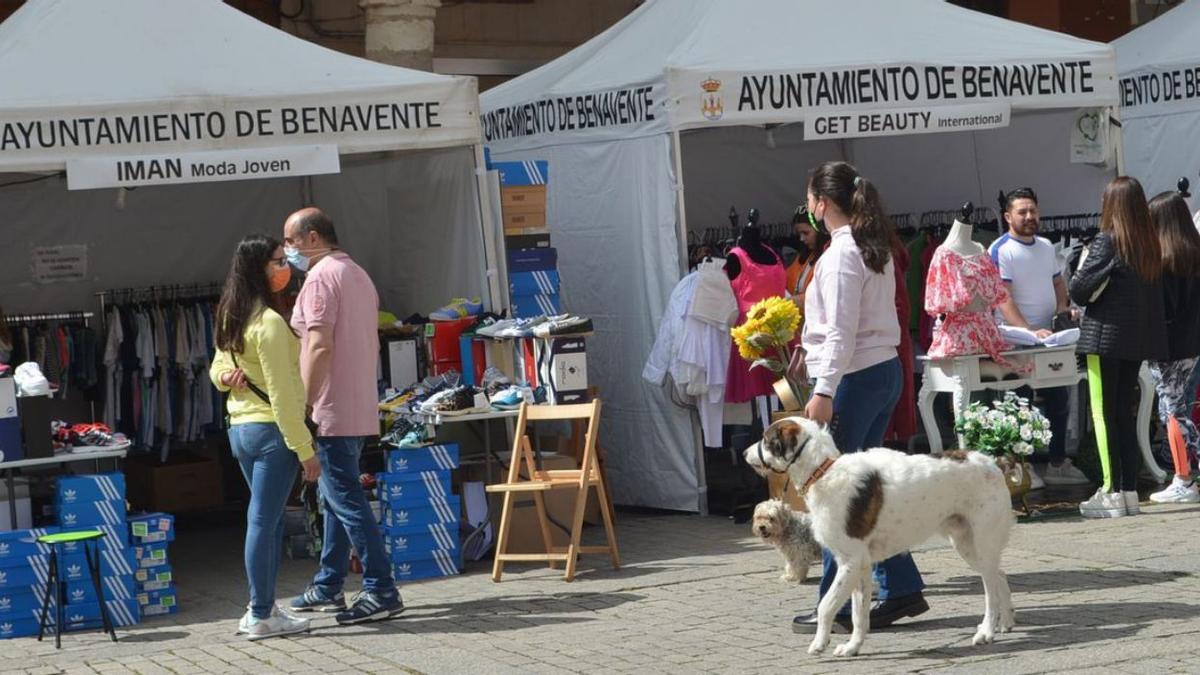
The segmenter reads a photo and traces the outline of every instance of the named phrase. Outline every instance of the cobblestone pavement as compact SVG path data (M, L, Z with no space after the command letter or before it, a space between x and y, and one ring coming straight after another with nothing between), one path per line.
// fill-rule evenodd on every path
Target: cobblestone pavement
M514 565L501 584L491 583L486 563L471 563L465 576L410 584L403 591L409 610L401 619L345 629L323 616L309 635L250 643L232 634L245 603L238 531L185 533L171 550L183 613L120 631L120 643L106 642L99 633L68 634L61 651L30 638L0 642L1 667L30 673L365 672L452 673L646 672L679 673L714 672L1002 672L1008 674L1052 672L1200 673L1200 601L1198 594L1200 506L1147 507L1141 516L1104 521L1069 518L1017 525L1005 561L1017 609L1018 628L989 646L971 647L970 638L982 612L982 586L944 541L932 541L915 554L926 576L930 613L870 636L860 656L851 660L805 655L808 638L790 633L791 616L814 605L816 583L795 586L781 581L778 555L749 537L749 527L715 517L621 514L618 533L626 566L615 572L600 565L604 558L587 557L582 575L571 585L546 568ZM299 592L313 569L313 561L286 561L279 585L281 595Z

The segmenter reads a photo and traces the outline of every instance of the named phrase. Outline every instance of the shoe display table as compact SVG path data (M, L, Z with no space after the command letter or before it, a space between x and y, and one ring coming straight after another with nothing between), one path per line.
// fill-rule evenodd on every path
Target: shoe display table
M7 462L0 462L0 471L4 472L8 494L16 496L15 487L14 471L19 468L49 465L60 465L77 462L88 461L95 461L95 473L100 473L100 460L112 459L115 466L120 459L126 458L128 447L109 451L92 451L85 453L64 453L50 457L18 460ZM10 521L16 530L17 516L16 509L17 501L14 496L8 500L10 515Z
M917 358L923 366L921 387L917 398L919 411L932 454L940 455L943 449L941 435L933 408L934 395L944 392L952 394L954 416L957 421L965 411L973 393L986 390L1006 391L1026 386L1036 389L1077 385L1086 375L1079 367L1074 345L1053 348L1033 347L1003 352L1001 356L1014 363L1031 365L1030 374L1009 373L1001 379L985 380L983 374L999 367L986 355L967 355L944 359ZM1144 458L1144 466L1160 483L1168 477L1154 460L1150 445L1149 428L1155 390L1148 368L1143 364L1139 373L1140 399L1137 418L1139 446ZM965 446L959 437L959 447Z

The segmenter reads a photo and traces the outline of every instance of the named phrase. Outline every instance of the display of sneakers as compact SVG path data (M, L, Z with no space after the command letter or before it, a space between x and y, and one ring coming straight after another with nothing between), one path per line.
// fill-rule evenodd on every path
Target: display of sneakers
M533 390L527 386L510 386L494 394L490 399L491 406L500 410L513 410L519 408L522 403L534 404L534 399Z
M533 330L534 336L542 338L566 335L575 335L593 332L593 324L590 319L576 316L567 316L562 318L555 318L537 326Z
M278 637L310 631L311 624L308 619L296 617L273 608L272 615L266 619L257 619L252 616L245 617L245 634L249 640L254 641L272 637Z
M529 337L533 335L533 331L536 327L550 320L550 317L541 316L532 318L514 319L512 324L496 332L495 337L508 338L518 338Z
M512 385L510 378L498 369L494 367L488 367L484 372L481 381L481 389L490 397Z
M362 591L355 596L351 607L335 616L337 623L341 625L349 625L381 620L395 617L404 611L404 605L398 594L391 597L385 597L370 591Z
M1081 503L1079 508L1082 516L1088 518L1110 518L1121 517L1127 515L1125 499L1120 492L1105 492L1102 486L1091 498Z
M1149 496L1150 501L1157 503L1200 503L1200 491L1191 479L1186 480L1175 476L1170 484L1164 489Z
M430 313L429 318L433 321L449 321L461 319L471 316L475 316L481 313L483 309L482 303L479 298L470 299L462 298L454 298L446 305L433 312Z
M477 410L474 388L468 385L464 385L438 393L431 397L421 405L421 412L428 414L449 415L459 415L468 414Z
M331 598L327 596L318 587L310 585L301 595L293 599L289 608L293 611L307 612L312 611L327 612L342 611L346 609L345 596L341 591Z
M1041 474L1046 485L1057 486L1071 486L1091 484L1091 480L1067 458L1058 466L1049 463Z

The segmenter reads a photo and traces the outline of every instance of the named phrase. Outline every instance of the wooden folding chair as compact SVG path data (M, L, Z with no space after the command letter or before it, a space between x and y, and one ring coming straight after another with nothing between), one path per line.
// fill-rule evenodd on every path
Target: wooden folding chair
M560 561L566 561L565 581L574 581L578 558L581 553L609 553L614 569L621 567L612 517L607 505L607 495L597 456L596 444L601 403L598 399L589 404L549 406L520 406L507 482L488 486L486 491L504 493L504 498L493 570L493 581L500 582L504 562L518 562L545 561L552 568ZM588 423L583 454L579 469L563 470L538 470L526 430L528 421L571 420L586 419ZM546 553L514 554L506 553L516 493L532 493ZM575 490L576 496L568 547L554 546L551 539L550 524L545 505L544 493L550 490ZM608 542L606 546L580 546L587 497L592 486L596 490Z

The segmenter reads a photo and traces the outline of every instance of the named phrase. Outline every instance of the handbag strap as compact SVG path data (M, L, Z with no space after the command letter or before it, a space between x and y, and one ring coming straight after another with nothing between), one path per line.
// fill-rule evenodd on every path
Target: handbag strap
M268 395L247 377L246 379L246 383L249 389L253 392L269 406L271 405L271 401ZM240 369L235 355L231 349L230 354L234 367Z

